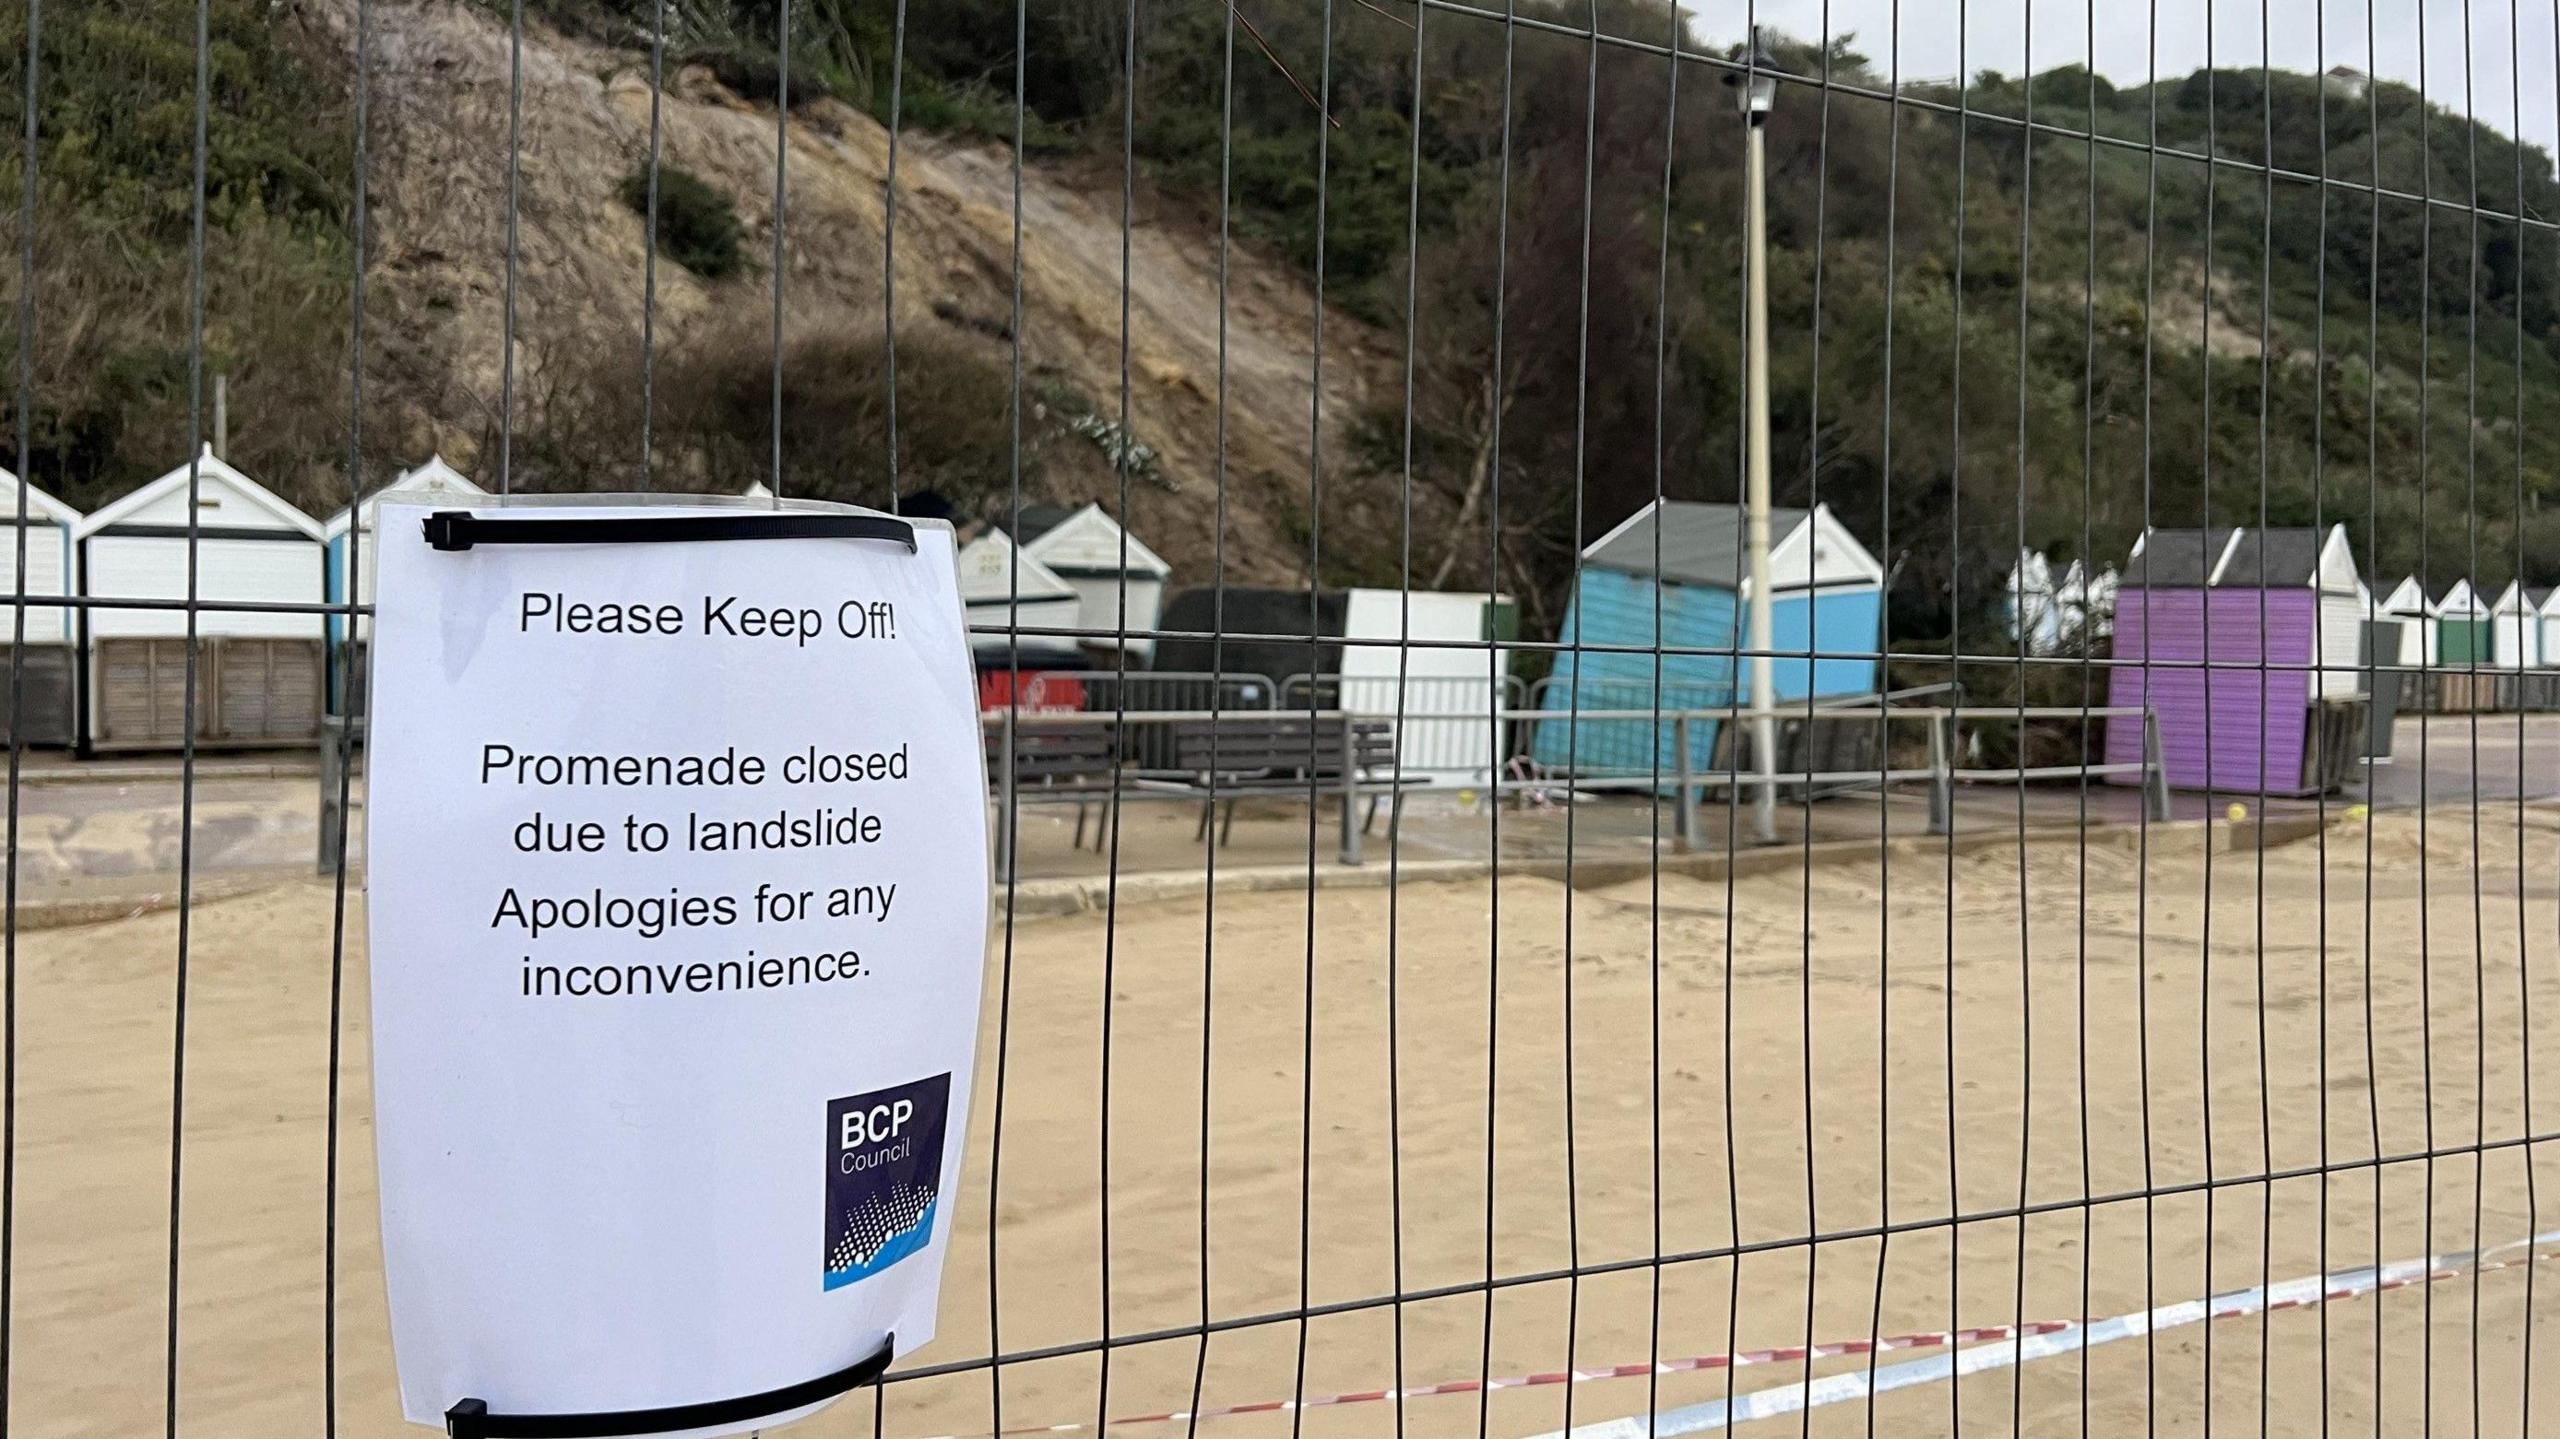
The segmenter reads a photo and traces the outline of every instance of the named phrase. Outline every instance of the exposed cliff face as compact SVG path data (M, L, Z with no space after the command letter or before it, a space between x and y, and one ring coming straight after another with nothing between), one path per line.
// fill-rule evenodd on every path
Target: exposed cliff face
M504 414L510 35L489 13L449 0L373 4L368 370L408 403L383 443L441 452L491 481ZM1221 278L1215 219L1140 191L1125 243L1118 172L1034 162L1021 174L1022 350L1027 395L1076 395L1101 417L1116 418L1125 371L1132 432L1159 455L1155 476L1129 481L1134 528L1178 566L1177 582L1209 578L1218 501ZM890 135L872 118L830 98L795 106L787 125L782 288L786 334L876 346L891 285L899 334L974 347L998 367L1011 361L1015 176L1010 152L911 132L899 136L894 233L889 223ZM529 27L524 36L517 196L513 424L522 435L602 353L627 352L636 377L644 308L644 228L617 188L646 157L651 103L646 57ZM1297 579L1305 562L1314 390L1314 294L1299 274L1239 247L1229 253L1225 287L1227 562L1238 580ZM719 330L771 325L776 115L688 67L669 74L660 112L663 162L701 176L736 206L748 269L709 283L660 255L654 343L665 357ZM1341 314L1325 315L1321 430L1329 458L1345 454L1342 428L1395 384L1401 358L1383 335ZM1328 549L1392 543L1394 496L1377 496L1374 521L1335 457L1327 461ZM1100 448L1071 438L1058 443L1040 498L1117 500L1120 480ZM324 0L312 17L353 62L351 0ZM538 464L521 446L509 458L523 482L539 485ZM1002 403L968 420L1000 431L1010 422ZM637 477L639 437L626 439Z

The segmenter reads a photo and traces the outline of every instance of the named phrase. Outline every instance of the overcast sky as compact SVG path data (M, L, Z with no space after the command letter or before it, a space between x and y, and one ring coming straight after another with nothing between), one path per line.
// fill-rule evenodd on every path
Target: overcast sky
M2144 84L2152 75L2180 77L2212 61L2216 66L2311 71L2342 64L2416 86L2423 35L2427 96L2459 115L2467 109L2483 122L2553 147L2555 71L2552 0L2382 0L2098 0L2094 68L2120 85ZM2092 62L2090 4L2081 0L1688 0L1696 36L1717 46L1742 34L1748 17L1807 40L1850 31L1883 73L1894 59L1895 12L1900 11L1899 66L1904 79L1945 79L1990 68L2008 74Z

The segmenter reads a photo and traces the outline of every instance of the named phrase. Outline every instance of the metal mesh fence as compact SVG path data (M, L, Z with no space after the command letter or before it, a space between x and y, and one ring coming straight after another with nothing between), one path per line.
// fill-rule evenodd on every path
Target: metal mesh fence
M2556 1135L2531 1059L2551 1000L2560 575L2539 506L2559 332L2560 13L2364 3L699 5L650 0L604 42L526 0L459 12L497 48L503 151L490 437L473 473L498 493L706 484L669 341L667 110L719 9L729 42L772 59L724 141L771 161L763 273L708 304L770 306L742 470L778 501L809 489L797 342L812 335L873 357L883 441L859 494L887 510L915 503L917 429L956 409L917 361L939 304L900 255L959 154L996 176L1000 470L974 517L1018 539L1045 490L1032 472L1065 345L1039 333L1042 266L1066 264L1055 174L1116 225L1091 494L1121 524L1105 624L1036 615L1018 545L1004 585L974 602L1002 851L978 1112L940 1338L807 1429L883 1437L1118 1431L1633 1436L1792 1425L1801 1433L2537 1433L2540 1163ZM359 717L315 725L324 852L344 858L315 883L234 861L257 817L312 781L216 756L251 653L208 616L307 622L356 692L372 536L351 518L342 586L305 601L208 594L206 561L238 536L203 504L215 425L208 268L232 234L227 115L255 105L214 1L117 105L157 115L161 222L184 232L181 330L155 381L184 418L175 592L76 552L58 594L30 580L49 540L36 487L75 450L45 339L97 322L92 296L55 305L51 256L100 242L78 219L84 134L46 130L97 15L24 0L14 91L15 571L0 1035L0 1423L43 1434L387 1432L395 1426L364 1093ZM638 395L608 474L572 479L518 335L533 308L576 304L521 263L528 208L559 204L541 158L546 97L578 62L643 70L635 271ZM345 334L332 391L258 397L344 417L338 494L361 503L412 456L384 454L368 277L419 261L368 212L387 130L374 92L441 62L400 0L318 8L348 97ZM42 635L60 625L84 752L98 736L103 615L174 616L174 734L125 771L31 748ZM877 334L808 299L813 250L848 244L841 203L813 238L794 227L867 120L794 108L795 49L861 57L879 131ZM1138 618L1155 390L1188 385L1198 607ZM1144 288L1158 239L1215 249L1204 311L1167 312ZM1231 417L1249 403L1296 427L1285 473L1230 464ZM1083 119L1059 159L1038 40L1081 47ZM1417 608L1462 593L1520 608L1517 631L1417 629ZM1070 785L1027 774L1062 734L1112 736ZM1214 374L1153 374L1141 337L1190 333ZM139 825L145 860L84 872L62 856ZM2037 593L2028 561L2070 556L2079 586ZM1002 63L955 83L953 27Z

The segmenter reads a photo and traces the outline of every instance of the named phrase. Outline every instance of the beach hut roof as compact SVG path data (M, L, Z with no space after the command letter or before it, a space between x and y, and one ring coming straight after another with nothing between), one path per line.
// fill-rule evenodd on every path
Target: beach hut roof
M2344 595L2364 593L2343 525L2325 531L2312 527L2286 527L2152 530L2137 540L2123 582L2131 587L2308 588Z
M1171 573L1167 562L1118 524L1097 502L1078 507L1049 504L1026 506L1021 515L1021 542L1023 550L1061 575L1117 575L1125 573L1163 579Z
M2275 588L2307 586L2315 580L2319 569L2320 538L2316 530L2291 528L2249 529L2237 531L2235 540L2212 582L2218 587Z
M2432 612L2432 603L2414 575L2405 578L2381 600L2379 607L2383 612L2402 615L2426 615Z
M2230 528L2209 529L2152 529L2138 537L2120 580L2126 588L2201 588L2210 584L2230 552L2239 532Z
M1586 564L1639 576L1656 574L1656 525L1660 527L1659 576L1672 581L1731 589L1746 577L1744 555L1747 531L1743 506L1717 503L1666 501L1646 506L1584 549ZM1770 511L1771 571L1776 588L1798 588L1822 584L1883 582L1883 566L1824 505L1811 511L1775 507Z
M316 542L323 538L321 523L212 454L209 443L192 463L184 463L85 518L74 527L74 538L82 538L120 523L186 523L185 498L192 468L197 477L200 523L235 528L242 526L297 530ZM216 515L208 512L219 508L227 494L243 501L240 510Z
M30 523L55 523L67 526L75 525L83 518L78 511L31 484L23 483L10 471L0 467L0 520L14 523L20 495L24 494L27 513Z
M2534 612L2538 607L2539 601L2531 595L2519 581L2511 581L2497 597L2491 607L2493 613L2504 614L2521 614Z
M2458 578L2440 586L2433 597L2434 609L2441 614L2460 612L2475 615L2487 612L2466 578Z
M384 497L396 491L415 497L450 496L460 499L485 496L487 491L443 460L440 454L433 454L424 464L401 472L390 482L368 493L362 500L366 530L372 530L374 515ZM343 506L324 521L323 532L327 538L334 539L348 532L354 513L353 508Z
M2364 592L2344 525L2334 525L2324 532L2314 527L2275 527L2241 530L2213 584L2221 587L2312 588L2343 595L2360 595Z
M1077 592L1059 575L1036 558L1017 548L1001 530L991 529L961 548L956 559L961 593L965 604L1003 604L1017 598L1024 603L1077 598Z

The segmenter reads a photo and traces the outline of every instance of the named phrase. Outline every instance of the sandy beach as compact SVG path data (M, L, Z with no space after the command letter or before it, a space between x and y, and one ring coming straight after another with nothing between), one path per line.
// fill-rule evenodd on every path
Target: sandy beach
M1317 893L1234 894L1001 926L991 952L980 1080L939 1337L907 1369L1221 1321L1206 1353L1187 1335L1017 1365L893 1383L793 1432L936 1436L1050 1424L1193 1407L1244 1403L1966 1327L2114 1316L2322 1272L2518 1242L2560 1220L2534 1211L2527 1161L2560 1112L2560 953L2560 813L2490 806L2358 821L2264 852L2214 850L2200 825L1959 852L1913 840L1858 860L1729 880L1668 876L1581 890L1522 876ZM30 1436L127 1436L163 1425L176 913L22 937L11 1418ZM189 932L178 1429L207 1437L322 1432L333 889L305 882L198 908ZM2351 1300L2221 1320L1886 1394L1872 1405L1877 1433L2233 1433L2414 1432L2424 1412L2464 1433L2522 1433L2529 1325L2544 1350L2556 1270L2513 1264ZM1561 1385L1204 1421L1218 1435L1519 1435L1679 1405L1867 1368L1857 1355ZM336 1432L398 1433L372 1206L360 894L347 902L337 1186ZM1870 1404L1852 1399L1757 1426L1867 1434ZM2560 1402L2536 1353L2533 1426Z

